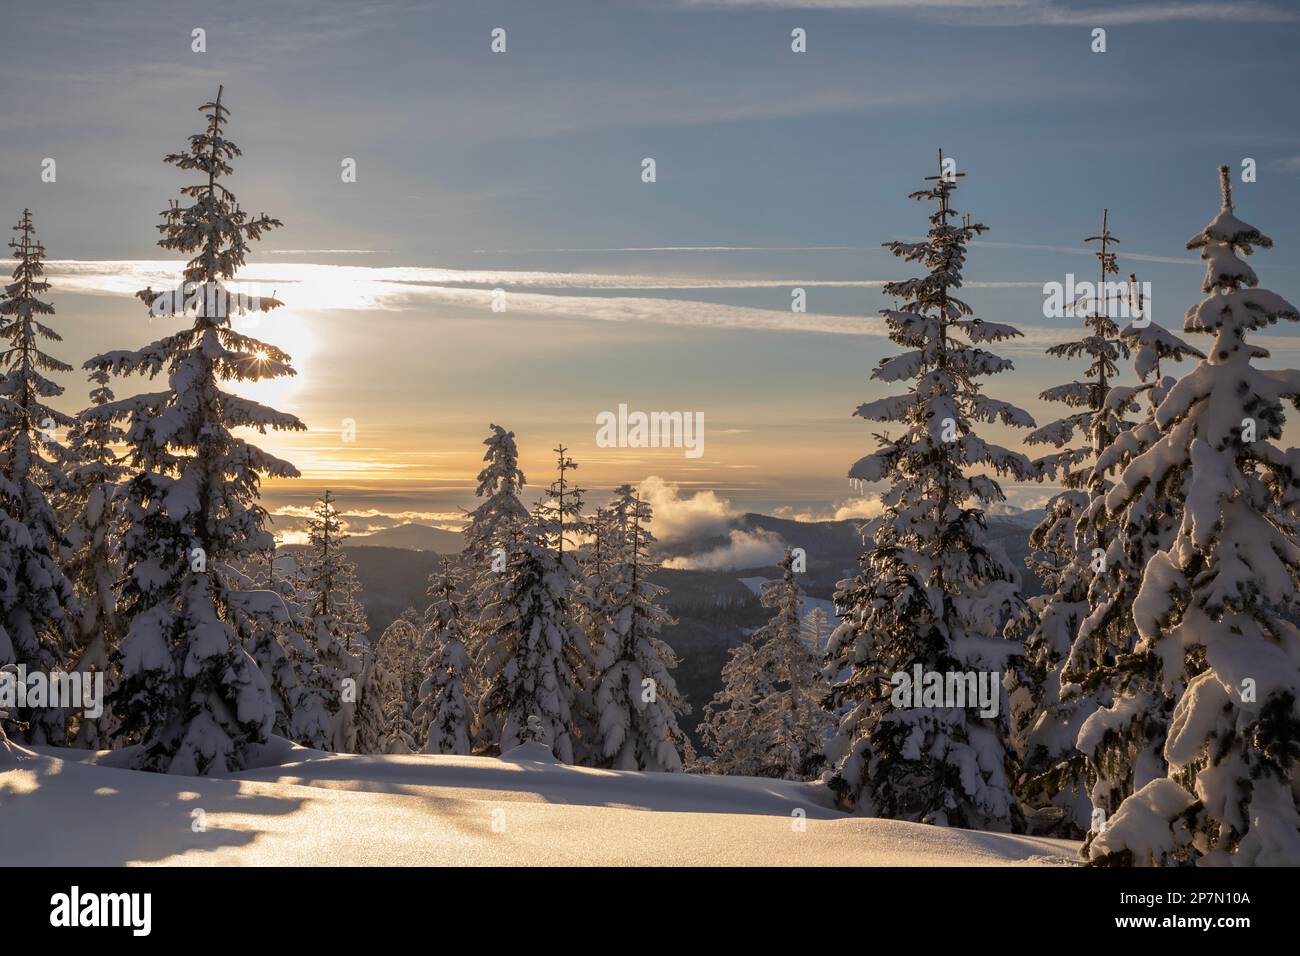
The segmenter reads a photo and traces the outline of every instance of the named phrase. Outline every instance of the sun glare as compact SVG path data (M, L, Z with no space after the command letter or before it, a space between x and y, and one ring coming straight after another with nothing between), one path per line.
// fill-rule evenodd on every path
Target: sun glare
M251 314L235 319L234 326L236 330L284 351L291 357L291 366L297 374L233 383L235 393L278 408L281 401L287 403L286 411L293 411L293 402L307 380L307 367L316 349L316 340L308 320L298 314L273 312L268 314ZM258 350L253 354L260 366L268 360L267 352Z

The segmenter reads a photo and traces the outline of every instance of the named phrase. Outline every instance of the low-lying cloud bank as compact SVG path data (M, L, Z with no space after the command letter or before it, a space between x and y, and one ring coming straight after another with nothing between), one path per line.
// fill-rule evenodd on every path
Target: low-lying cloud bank
M729 532L727 544L689 556L671 558L663 562L666 568L689 570L725 571L768 567L779 563L784 555L787 544L779 534L761 529L750 531L735 528Z
M650 476L639 485L640 494L653 508L652 532L658 540L662 551L668 554L663 563L666 569L728 571L770 566L780 562L787 544L779 534L762 529L745 529L734 527L742 513L733 508L731 502L709 489L684 496L679 486L658 476Z
M344 535L363 536L376 532L408 524L415 524L452 531L459 531L464 523L464 515L459 512L406 511L384 512L372 509L341 512L339 517ZM314 508L310 506L290 506L274 508L270 514L270 529L275 533L280 544L285 545L303 544L307 541L309 527Z

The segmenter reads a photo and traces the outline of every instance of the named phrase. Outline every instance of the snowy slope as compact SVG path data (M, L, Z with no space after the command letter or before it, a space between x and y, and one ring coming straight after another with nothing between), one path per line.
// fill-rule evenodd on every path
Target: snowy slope
M28 864L333 865L552 864L729 865L1070 865L1077 859L1078 845L1068 841L981 833L846 816L827 807L819 786L759 779L603 771L563 766L524 746L503 759L417 755L380 757L324 754L285 745L265 756L284 763L220 779L147 774L94 764L95 755L71 750L15 751L0 767L0 865ZM793 812L806 813L806 830L798 833Z

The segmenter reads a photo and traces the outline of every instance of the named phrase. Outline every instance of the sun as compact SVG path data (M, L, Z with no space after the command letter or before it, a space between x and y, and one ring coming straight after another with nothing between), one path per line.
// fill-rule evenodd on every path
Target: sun
M253 313L233 318L232 323L236 331L280 349L289 354L296 375L231 383L233 391L240 395L277 408L283 403L291 405L306 381L306 372L317 345L310 323L301 315L281 310L268 313ZM260 350L253 353L258 362L265 362L267 355ZM281 410L292 411L292 406Z

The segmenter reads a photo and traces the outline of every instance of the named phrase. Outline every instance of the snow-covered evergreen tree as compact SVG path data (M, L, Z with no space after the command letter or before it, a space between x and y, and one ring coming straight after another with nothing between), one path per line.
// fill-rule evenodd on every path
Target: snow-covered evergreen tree
M578 543L588 530L582 510L585 490L574 485L567 477L567 473L579 467L567 454L568 450L562 444L553 450L557 453L557 478L547 489L543 515L548 538L561 562L565 558L567 546L569 555L576 551Z
M358 747L356 721L357 706L360 701L367 621L364 609L357 596L360 590L353 563L342 547L346 537L334 499L328 488L318 501L308 522L308 543L299 555L295 576L297 599L309 624L309 643L316 662L310 682L330 717L325 749L337 752L352 752Z
M730 649L721 673L722 687L704 708L703 720L697 728L705 753L701 755L692 770L719 775L758 776L764 763L763 741L751 730L759 722L762 705L771 695L771 673L760 663L757 646L748 640Z
M957 220L950 199L960 175L946 172L940 155L940 173L911 198L936 204L924 241L887 243L894 256L924 265L926 276L886 284L884 292L902 302L900 309L883 310L891 339L908 351L882 360L871 376L883 382L913 381L909 392L865 403L856 410L860 418L897 424L896 433L877 435L878 449L851 467L851 480L888 483L881 513L865 529L870 544L857 577L840 582L835 601L842 620L829 639L825 674L833 682L827 705L840 722L826 754L834 769L829 783L844 804L865 804L886 817L981 829L1006 829L1017 823L1005 737L1005 701L994 718L981 716L978 706L894 706L891 677L915 672L972 677L1002 672L1021 644L1003 637L1004 628L1025 613L1017 571L998 545L987 540L983 507L1005 499L991 471L1025 480L1035 473L1026 457L987 442L974 432L975 422L998 422L1020 428L1034 424L1027 412L982 394L978 379L1011 368L1011 362L982 349L979 345L1020 335L1014 327L973 318L971 308L953 294L961 286L967 243L987 227Z
M9 717L9 710L4 706L0 704L0 771L12 768L17 762L23 751L10 741L4 729ZM15 681L18 675L14 663L0 665L0 674L6 680ZM5 636L0 628L0 637Z
M76 420L49 406L46 400L62 395L63 389L44 374L72 370L70 366L41 350L41 343L62 340L42 319L54 313L54 307L38 297L50 288L44 277L45 248L35 237L31 212L25 209L10 245L16 261L12 282L6 285L0 300L0 457L0 626L8 639L0 639L0 664L24 664L28 671L48 672L65 667L73 656L78 612L73 587L59 565L64 538L52 499L73 492L69 471L76 456L56 438L56 429L75 426ZM14 739L35 744L63 745L66 741L66 713L58 707L16 707L9 717ZM17 722L25 724L25 732L17 733Z
M815 607L804 616L801 632L804 641L814 654L820 657L823 651L828 628L828 619L826 613L819 607Z
M400 616L381 633L378 642L364 646L363 650L355 716L355 750L363 754L381 754L389 752L388 747L404 733L412 737L401 680L396 667L395 647L413 647L419 635L410 620Z
M576 622L584 634L582 649L585 663L578 695L577 722L580 739L575 754L578 763L586 765L602 765L601 737L595 700L599 679L595 662L602 648L612 612L611 589L618 558L626 538L626 529L611 508L599 508L583 519L585 539L578 553L578 576L573 593ZM624 484L614 491L615 502L632 495L632 487Z
M233 330L230 316L252 309L269 310L281 304L275 299L251 297L226 287L244 263L249 244L281 223L265 215L247 215L225 184L239 150L225 135L229 112L218 97L200 107L207 124L183 152L166 156L166 163L201 175L201 182L180 189L187 202L173 201L162 214L160 247L190 255L179 288L163 295L149 288L138 294L156 318L184 315L193 325L138 350L107 352L88 361L87 368L119 375L168 376L165 389L103 404L86 412L85 420L125 420L130 477L125 486L124 582L120 599L126 627L121 647L123 679L117 695L125 733L141 735L135 768L186 774L225 773L243 767L248 746L265 740L273 727L277 709L263 675L245 649L244 612L264 611L279 600L265 591L244 592L228 571L270 546L264 511L256 502L261 476L294 477L297 469L235 435L235 428L302 430L299 419L222 389L227 381L253 381L293 374L286 352Z
M491 433L482 443L488 447L483 456L484 465L477 477L476 496L483 501L470 515L463 533L464 546L460 558L459 576L461 588L465 646L471 662L466 691L474 708L480 700L482 688L477 666L482 647L494 629L488 609L498 606L498 591L503 582L505 566L529 520L529 514L519 497L527 481L518 464L518 453L514 433L492 423ZM476 712L471 725L471 744L474 749L483 749L497 744L494 734L499 730L491 719L480 721Z
M1108 210L1103 210L1102 231L1084 242L1098 242L1099 275L1094 296L1069 305L1071 311L1083 311L1084 337L1049 347L1046 354L1057 360L1088 360L1081 378L1045 390L1039 398L1062 404L1075 411L1032 432L1025 440L1029 445L1051 444L1057 451L1035 461L1040 478L1058 480L1065 489L1048 501L1043 520L1031 531L1029 565L1048 588L1048 594L1029 600L1034 615L1025 635L1025 656L1007 677L1011 712L1011 741L1022 766L1016 789L1025 806L1040 808L1055 804L1066 813L1058 833L1074 836L1087 831L1090 815L1085 760L1074 747L1081 724L1096 708L1109 702L1090 694L1074 693L1067 702L1061 699L1061 668L1093 603L1102 601L1106 588L1104 555L1115 536L1103 502L1110 483L1095 467L1098 458L1131 424L1123 415L1132 408L1131 391L1113 389L1119 374L1119 362L1129 351L1113 314L1122 310L1108 289L1120 286L1107 278L1118 274L1117 255L1110 248L1121 241L1109 231ZM1130 400L1114 402L1118 396L1129 396Z
M1300 728L1300 632L1287 618L1299 609L1300 554L1294 522L1300 502L1300 450L1278 448L1284 424L1283 402L1300 403L1300 370L1255 368L1253 361L1268 358L1267 350L1247 342L1246 335L1281 320L1300 321L1300 311L1279 295L1259 288L1255 272L1242 258L1273 242L1234 214L1228 166L1220 167L1222 206L1215 218L1187 243L1206 262L1205 299L1188 309L1184 329L1215 338L1206 358L1170 389L1154 414L1160 437L1126 466L1105 503L1118 513L1153 486L1163 495L1186 503L1171 542L1149 559L1132 609L1140 640L1134 653L1144 657L1175 704L1163 751L1169 770L1129 795L1087 850L1092 861L1119 864L1300 865L1300 812L1296 811Z
M457 599L457 587L449 563L444 559L441 572L431 578L429 593L435 599L425 616L425 645L430 649L425 668L426 676L419 689L419 703L415 712L416 725L428 728L422 752L433 754L470 754L469 734L472 717L466 690L469 659L462 637L461 615Z
M268 582L255 572L256 562L245 562L241 565L227 568L227 582L229 586L255 598L250 607L238 606L232 608L232 621L238 633L244 636L244 648L256 664L271 694L276 711L271 733L296 740L291 729L294 720L296 704L302 695L298 669L286 643L293 639L294 618L284 595L269 587Z
M406 698L401 692L400 684L395 675L390 675L390 696L384 711L386 733L380 746L382 754L397 755L412 754L418 752L411 718Z
M489 562L494 548L500 547L508 552L530 517L519 497L527 480L518 465L518 454L514 433L492 423L492 432L482 443L488 446L483 458L485 464L477 477L476 496L484 500L470 515L463 533L464 547L462 554L465 561L476 568Z
M1149 559L1171 545L1182 515L1182 502L1166 494L1168 489L1148 483L1113 516L1115 531L1105 553L1104 570L1097 577L1106 586L1093 589L1097 596L1062 667L1061 697L1067 706L1076 696L1090 696L1102 703L1082 723L1075 745L1086 761L1092 808L1102 810L1103 820L1112 815L1125 797L1168 772L1162 752L1174 701L1160 686L1159 669L1150 653L1133 654L1138 638L1133 623L1133 607ZM1149 319L1145 324L1132 324L1122 333L1130 348L1140 386L1113 386L1112 404L1127 403L1146 395L1145 419L1121 434L1097 459L1097 470L1113 475L1121 474L1127 465L1161 439L1161 431L1155 420L1156 410L1177 380L1162 374L1161 362L1205 357L1202 353Z
M671 673L678 660L670 647L658 635L663 626L674 621L656 599L667 590L648 579L660 566L649 555L654 538L648 527L654 518L650 504L640 499L630 485L617 490L610 510L622 516L621 541L616 542L598 615L605 622L603 637L594 659L595 696L599 743L595 756L601 765L624 770L677 771L693 757L690 742L678 725L678 717L691 709L677 689Z
M818 647L808 641L801 610L805 597L795 578L793 554L788 551L780 565L783 577L766 585L761 598L762 605L773 610L773 616L740 647L733 650L723 672L724 687L708 705L699 731L714 755L704 766L712 772L802 780L817 776L824 761L824 746L834 724L821 706L829 688L820 674ZM741 743L739 753L726 753L725 745Z
M69 552L65 570L80 601L81 614L77 625L79 652L74 669L84 672L104 674L106 695L115 692L119 680L114 659L122 635L118 618L116 588L121 576L120 544L123 513L117 490L126 472L113 448L124 441L124 434L111 419L89 420L81 416L68 433L68 444L78 460L71 473L73 490L60 507L67 516ZM117 732L117 719L111 708L105 707L99 719L80 717L72 746L90 749L108 749ZM100 371L90 372L92 407L100 407L114 400L107 373Z
M595 699L597 680L594 662L595 649L590 639L592 632L604 632L601 610L590 602L599 596L590 590L587 572L591 551L593 529L583 512L584 490L573 483L567 473L577 470L578 464L567 455L568 450L561 444L552 450L556 453L556 478L548 487L540 508L547 543L555 552L561 572L569 576L568 605L573 624L585 637L574 645L576 660L572 732L575 762L583 764L598 762L599 738L597 710Z
M611 570L615 565L619 550L626 536L610 508L598 508L595 513L583 519L590 538L581 553L580 578L577 594L582 616L581 623L588 637L589 653L593 659L602 643L608 608L607 601ZM631 486L623 485L614 491L615 500L632 492Z
M547 517L539 511L519 533L504 574L492 590L492 602L482 611L489 628L479 649L478 665L483 684L477 712L485 737L496 742L502 753L518 746L530 715L540 718L548 747L561 762L574 762L574 705L582 663L583 634L574 620L570 591L574 573L571 554L562 559L548 544Z

